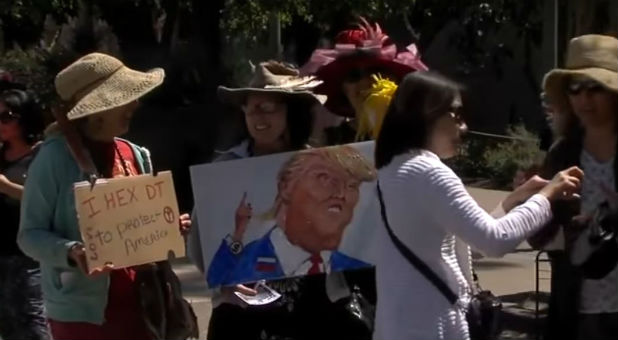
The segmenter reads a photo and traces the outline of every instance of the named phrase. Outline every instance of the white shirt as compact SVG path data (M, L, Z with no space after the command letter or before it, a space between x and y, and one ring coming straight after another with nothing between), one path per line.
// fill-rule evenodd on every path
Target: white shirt
M580 159L585 176L582 186L581 199L582 208L582 213L592 214L599 205L607 200L602 188L603 186L614 192L615 190L615 182L613 165L614 160L602 163L597 161L589 154L583 150ZM585 314L614 313L618 312L618 266L604 278L599 280L590 280L586 279L582 282L581 295L580 312ZM575 245L574 254L576 254L581 247L585 247L588 240L589 232L583 232L579 237ZM582 262L578 259L574 259L574 262Z
M311 255L310 253L297 246L290 243L283 230L277 227L270 233L270 240L273 245L279 261L286 276L297 276L306 275L312 266L310 259ZM320 269L322 273L330 273L330 259L332 251L323 251L319 254L323 261L320 265Z
M378 230L376 240L378 244L377 277L378 300L374 340L424 339L469 339L465 311L470 295L470 288L466 277L469 270L469 245L490 256L499 256L508 252L551 220L551 211L549 202L544 196L536 195L501 218L496 220L483 210L468 193L460 179L434 154L428 151L417 151L396 156L389 165L379 170L378 176L384 197L389 224L400 240L419 257L459 295L459 304L453 305L419 272L402 256L392 242L381 221L377 225Z

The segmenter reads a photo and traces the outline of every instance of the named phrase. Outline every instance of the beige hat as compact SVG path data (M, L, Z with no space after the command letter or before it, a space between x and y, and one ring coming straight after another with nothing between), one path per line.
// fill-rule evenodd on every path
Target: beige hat
M618 93L618 39L609 36L601 35L584 35L572 39L569 44L566 65L566 69L555 69L546 74L544 78L543 85L545 91L551 103L556 106L560 110L568 110L568 98L566 92L567 82L570 77L575 76L584 76L592 79L598 82L611 91Z
M253 77L247 87L241 88L230 88L219 85L218 92L219 98L225 103L237 105L244 105L247 95L251 93L273 93L282 94L286 96L318 102L322 104L327 100L326 96L314 94L312 90L323 82L312 76L300 77L299 70L286 64L275 61L267 61L259 64L254 70Z
M161 84L164 78L164 69L157 68L147 72L139 72L126 67L121 61L109 55L98 53L91 53L81 58L60 72L55 79L56 91L64 101L69 101L74 105L66 115L70 121L125 105L141 97Z

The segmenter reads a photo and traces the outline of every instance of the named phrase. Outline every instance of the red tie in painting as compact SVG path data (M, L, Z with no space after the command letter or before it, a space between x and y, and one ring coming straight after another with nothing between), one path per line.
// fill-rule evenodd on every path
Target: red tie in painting
M311 266L309 269L308 274L310 275L315 274L319 274L323 272L322 269L321 264L322 266L323 261L320 255L318 254L316 255L312 255L309 260L310 260Z

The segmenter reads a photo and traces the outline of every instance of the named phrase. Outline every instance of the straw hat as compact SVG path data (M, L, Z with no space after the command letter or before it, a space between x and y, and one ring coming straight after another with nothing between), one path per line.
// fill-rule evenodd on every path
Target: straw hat
M611 91L618 93L618 39L609 36L599 35L584 35L573 39L569 43L566 65L566 69L555 69L546 74L544 79L543 86L546 93L551 102L561 110L568 110L568 98L566 92L567 81L573 76L584 76L596 81Z
M164 69L157 68L147 72L142 72L130 69L119 60L111 56L99 53L92 53L81 58L60 72L55 79L56 90L60 97L65 101L71 102L73 106L66 115L69 120L77 119L125 105L141 97L161 84L164 78Z
M303 99L322 104L326 101L327 96L313 94L312 89L323 83L312 76L301 77L298 70L289 65L274 61L267 61L259 64L254 70L253 77L247 87L239 88L231 88L219 86L218 91L218 95L221 101L228 104L241 105L245 103L247 95L254 93L268 93L281 94L292 98Z

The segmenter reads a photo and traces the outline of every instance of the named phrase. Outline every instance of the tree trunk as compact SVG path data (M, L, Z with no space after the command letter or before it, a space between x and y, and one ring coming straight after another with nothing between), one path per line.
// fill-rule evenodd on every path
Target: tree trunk
M196 22L196 29L199 37L205 49L206 59L200 69L205 82L203 90L206 95L207 100L212 98L216 91L217 86L221 83L221 73L222 63L220 58L221 52L220 14L224 6L224 0L211 0L207 1L199 0L193 0L194 17Z
M610 30L610 0L577 0L575 7L576 18L575 27L575 36L578 36L586 34L607 34Z

